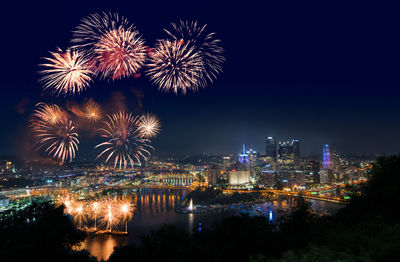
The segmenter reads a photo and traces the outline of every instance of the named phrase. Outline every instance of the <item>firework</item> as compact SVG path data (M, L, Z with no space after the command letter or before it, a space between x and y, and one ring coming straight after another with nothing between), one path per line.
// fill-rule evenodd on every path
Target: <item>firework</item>
M48 105L43 103L39 103L36 110L34 112L32 122L32 128L36 141L35 145L38 149L45 148L45 152L52 156L54 158L60 160L62 164L67 161L71 162L75 155L75 153L78 149L79 140L78 139L78 135L76 129L71 120L69 120L65 113L56 105Z
M121 112L111 115L107 115L108 119L104 123L105 127L100 129L101 137L106 138L105 142L99 144L95 148L101 147L105 148L98 156L99 159L102 155L106 156L105 162L107 163L112 157L114 160L114 167L119 166L119 168L126 167L130 164L132 168L135 163L141 165L141 159L147 160L150 156L149 149L153 149L149 144L149 140L141 136L139 117L120 111Z
M102 78L110 77L113 80L137 75L139 69L143 66L146 55L146 49L143 39L135 27L125 18L120 16L116 13L104 13L100 14L92 14L82 20L80 25L78 25L73 33L73 38L71 41L76 49L82 52L91 61L95 61L92 65L96 74L100 74Z
M90 212L91 216L94 220L95 229L97 229L97 217L100 207L99 203L95 201L91 204L92 208L92 211L94 212Z
M90 121L90 122L94 122L98 121L101 117L101 110L100 105L91 99L84 105L84 111L83 109L84 115L84 117Z
M144 63L146 55L146 52L144 42L140 37L138 32L134 30L118 29L119 30L114 30L101 37L99 41L95 45L95 56L97 61L99 61L97 70L102 73L103 78L110 76L112 80L119 79L124 77L135 76Z
M56 105L48 105L44 103L38 103L37 105L37 109L35 110L34 117L42 123L56 124L64 115L61 109Z
M153 53L149 60L147 73L153 83L158 85L159 89L165 91L172 91L176 93L180 90L184 95L189 88L189 90L196 91L201 84L204 70L203 64L203 60L200 53L193 47L191 47L187 44L181 44L176 41L164 40L160 40L153 51Z
M125 222L125 232L127 232L127 222L131 219L133 215L133 211L134 207L132 203L131 199L125 199L120 201L120 207L119 212L120 210L120 216L122 220L122 222Z
M159 133L160 129L160 124L159 119L154 115L150 114L146 114L142 116L139 121L139 129L141 133L142 136L146 138L150 138L155 136Z
M87 60L84 58L76 51L68 49L64 52L60 49L56 52L49 52L53 56L44 58L47 62L39 65L45 68L38 72L43 75L39 80L39 82L43 83L44 89L50 89L52 93L61 94L65 95L79 93L87 87L91 81L92 71L87 68Z
M186 44L190 47L192 47L201 54L204 65L204 69L203 73L205 77L200 79L200 85L204 87L207 83L207 80L212 83L216 78L218 74L222 72L222 66L225 61L225 57L223 56L224 50L221 46L221 40L217 39L215 33L207 33L206 29L207 25L199 26L197 21L181 21L177 24L172 22L172 30L164 30L170 37L181 45Z
M65 213L72 214L74 209L75 202L72 200L68 198L60 200L59 204L63 204L65 207Z
M84 211L85 205L84 207L83 203L79 203L73 212L74 216L73 214L74 221L78 226L78 228L82 228L82 224L86 221L86 215L87 213L85 209Z
M68 197L64 197L57 202L66 206L65 212L71 215L78 228L83 228L85 222L94 222L94 229L97 230L97 222L99 219L99 227L111 232L115 228L125 225L125 232L127 232L127 223L133 216L134 206L131 197L128 196L116 197L107 196L96 200L81 200L81 201Z
M107 231L108 229L111 233L113 227L117 225L120 219L119 220L118 214L119 210L118 209L119 205L118 204L118 199L116 198L107 197L107 198L102 199L100 207L100 225L105 227Z

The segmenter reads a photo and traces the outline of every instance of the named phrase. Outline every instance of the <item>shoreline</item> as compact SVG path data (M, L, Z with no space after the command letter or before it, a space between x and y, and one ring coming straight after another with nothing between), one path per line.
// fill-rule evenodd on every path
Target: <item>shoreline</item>
M223 210L233 208L237 208L241 209L248 208L250 205L261 204L268 202L275 201L273 200L261 199L259 200L240 203L227 204L223 205L209 205L197 207L197 208L192 210L188 210L186 206L182 206L181 203L185 200L184 198L175 209L175 212L183 214L199 213L203 213L210 212L218 210Z

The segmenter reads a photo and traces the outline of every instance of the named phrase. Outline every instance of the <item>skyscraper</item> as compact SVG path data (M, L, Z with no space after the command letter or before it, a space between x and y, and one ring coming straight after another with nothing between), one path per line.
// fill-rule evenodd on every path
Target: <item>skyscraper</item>
M265 139L266 147L266 157L272 158L276 163L277 159L277 144L276 137L268 137Z
M328 169L329 169L331 165L331 161L329 145L327 144L326 143L323 147L323 168Z
M278 160L280 168L281 169L289 170L293 170L297 168L299 166L300 162L300 145L299 140L293 140L291 141L279 142L278 153Z
M294 161L296 168L299 167L301 159L300 158L300 144L299 140L292 140L294 156Z
M242 152L243 153L239 154L239 159L238 159L241 164L250 164L249 154L247 154L245 149L245 145L243 143L243 147Z

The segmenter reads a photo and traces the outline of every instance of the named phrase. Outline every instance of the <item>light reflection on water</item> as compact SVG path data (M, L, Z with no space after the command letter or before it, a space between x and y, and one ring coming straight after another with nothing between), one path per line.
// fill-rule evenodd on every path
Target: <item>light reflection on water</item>
M109 235L99 235L97 236L93 236L87 237L81 247L87 250L88 250L91 255L95 257L99 260L107 260L114 250L114 246L115 247L122 245L127 245L128 243L128 239L127 237L119 236L118 237Z
M175 212L175 207L183 198L187 194L187 190L175 190L171 192L163 189L140 189L134 198L136 209L133 219L128 224L128 236L107 235L97 236L88 236L81 247L87 250L99 260L107 260L116 246L138 243L141 236L153 230L157 230L163 224L171 224L184 230L191 231L201 223L203 228L210 228L217 222L232 215L239 215L240 211L236 208L229 208L223 211L214 211L206 213L190 214L181 214ZM270 220L276 221L286 212L292 207L295 202L294 200L283 200L268 202L257 205L256 209ZM338 204L314 200L310 200L311 204L314 210L320 213L333 213L338 210Z

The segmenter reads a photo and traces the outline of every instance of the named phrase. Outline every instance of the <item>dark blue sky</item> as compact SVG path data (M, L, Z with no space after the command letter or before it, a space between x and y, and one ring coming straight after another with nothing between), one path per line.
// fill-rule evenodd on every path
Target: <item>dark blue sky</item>
M279 1L244 1L240 3L207 1L163 1L159 3L151 1L92 1L58 1L50 5L38 2L28 4L16 3L3 7L1 16L2 34L1 46L2 56L0 85L2 90L0 107L1 111L0 154L25 154L32 143L27 122L35 103L43 101L65 104L66 100L79 102L91 97L105 104L106 108L113 108L122 100L131 111L151 111L160 117L163 129L159 137L153 141L158 153L212 153L239 152L243 142L264 153L264 136L276 136L280 139L300 138L302 154L320 153L322 144L329 143L341 153L395 153L400 151L400 135L399 69L398 62L393 62L393 49L397 48L394 35L398 34L397 22L378 8L334 3L294 3ZM190 93L185 96L161 93L145 77L111 82L96 80L88 90L79 96L64 98L52 97L41 93L41 88L37 81L37 66L48 51L68 47L71 31L81 19L92 12L115 11L134 22L150 46L164 36L162 29L168 27L170 22L181 19L197 20L216 33L223 42L227 59L223 73L214 84L196 93ZM89 156L97 139L81 136L80 157ZM142 97L139 104L137 94Z

